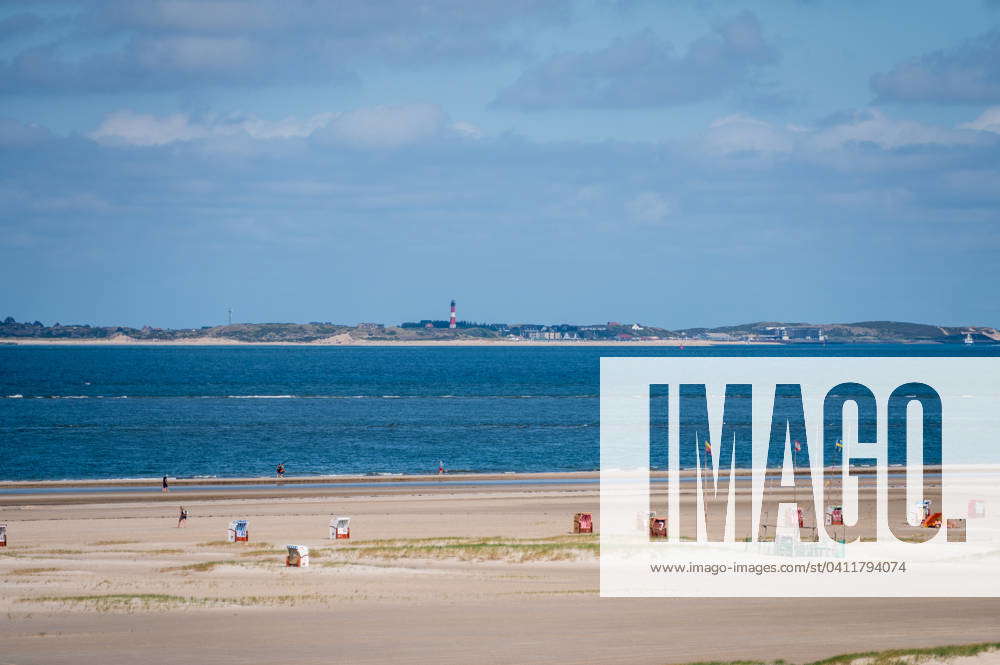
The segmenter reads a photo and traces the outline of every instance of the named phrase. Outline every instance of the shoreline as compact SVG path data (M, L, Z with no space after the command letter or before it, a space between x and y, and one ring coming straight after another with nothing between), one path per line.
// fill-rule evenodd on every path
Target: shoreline
M417 483L438 482L442 483L490 480L536 481L547 480L597 479L600 475L598 471L574 471L570 472L499 472L436 474L395 474L373 475L356 474L342 475L290 476L282 478L271 476L205 477L168 478L171 487L200 486L206 485L231 486L268 484L283 485L306 485L310 484L343 485L379 483L397 483L408 482ZM64 488L104 486L113 487L147 487L154 483L158 489L161 477L141 478L30 480L0 480L0 491L5 489Z
M184 346L219 346L232 347L279 346L324 347L336 346L351 347L450 346L461 347L519 347L523 346L564 348L571 347L663 346L672 347L695 346L781 346L776 342L759 342L696 340L640 340L630 341L608 340L550 340L467 339L415 340L372 340L351 338L348 334L305 342L286 341L264 342L250 342L218 337L205 337L168 340L141 340L119 336L103 339L13 338L0 338L0 345L11 346Z
M390 340L346 339L347 334L334 337L308 341L246 341L217 337L204 337L169 340L143 340L119 336L103 339L95 338L73 339L49 338L0 338L0 348L41 346L146 347L306 347L318 348L341 347L353 348L366 347L505 347L578 348L607 347L670 347L674 348L697 347L836 347L898 345L966 348L963 344L926 340L876 340L817 342L798 340L794 342L706 340L702 339L618 340L531 340L483 339ZM1000 342L975 344L976 349L1000 346Z
M602 474L598 470L584 471L504 472L462 472L439 474L434 473L420 474L388 473L376 475L356 474L277 477L273 476L191 477L178 478L167 476L171 487L230 486L234 487L263 484L280 486L317 485L339 486L383 484L388 483L421 485L431 483L446 485L492 481L504 481L514 484L520 482L529 484L544 481L566 482L571 481L598 481ZM137 488L160 487L161 477L108 478L37 480L0 480L0 491L23 489L112 487L117 488ZM993 473L1000 472L1000 465L949 465L948 470L954 472ZM878 466L853 467L853 475L871 475L878 472ZM753 468L739 467L734 470L737 478L753 475ZM685 468L678 471L681 478L694 478L696 473L695 469ZM887 474L894 475L907 473L905 467L887 467ZM943 471L942 465L927 465L924 470L929 473L938 474ZM651 479L667 479L667 471L650 471ZM841 472L840 466L823 467L823 472ZM808 470L796 470L796 475L806 475Z

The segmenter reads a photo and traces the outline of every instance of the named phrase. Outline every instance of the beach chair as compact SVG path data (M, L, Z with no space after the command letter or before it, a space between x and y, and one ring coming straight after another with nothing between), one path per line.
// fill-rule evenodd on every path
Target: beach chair
M0 547L7 547L7 524L0 524Z
M658 518L654 516L649 518L649 535L653 538L665 538L668 536L667 527L667 518Z
M907 520L910 525L922 525L931 512L931 502L928 500L924 500L913 503L911 507L907 512Z
M591 513L578 513L574 515L573 533L577 534L588 533L593 533L593 517Z
M309 551L308 547L300 545L286 545L287 552L286 561L286 567L309 567Z
M940 528L942 524L942 513L938 512L928 515L922 522L920 527L929 528Z
M227 532L227 538L228 542L249 542L248 527L248 520L233 520L229 525Z
M831 506L826 508L824 516L824 524L828 526L843 526L843 506Z
M330 539L350 539L350 517L336 517L330 521Z

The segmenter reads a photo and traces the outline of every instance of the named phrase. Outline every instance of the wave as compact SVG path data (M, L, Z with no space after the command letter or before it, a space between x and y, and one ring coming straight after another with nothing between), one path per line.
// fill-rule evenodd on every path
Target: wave
M397 433L404 430L426 432L433 432L518 430L523 431L583 430L600 427L598 422L466 422L446 421L440 422L360 423L352 421L324 423L323 428L327 433L349 434L361 432L379 432L386 431ZM93 432L133 432L137 433L173 431L180 429L191 432L205 432L213 430L217 425L213 423L176 426L169 424L155 423L132 425L119 425L111 428L104 422L58 424L26 425L19 427L19 431L40 432L66 430L85 430ZM295 426L263 426L258 423L234 423L226 426L229 431L245 431L258 434L279 429L283 432L308 430L310 426L299 423Z
M596 394L562 395L457 395L453 394L433 395L306 395L285 394L281 395L252 395L120 395L116 396L94 395L30 395L35 399L301 399L306 400L371 399L375 400L386 399L546 399L596 399L600 396ZM0 395L0 399L20 399L26 397L22 394Z
M233 399L291 399L296 398L299 396L291 395L227 395L226 398Z

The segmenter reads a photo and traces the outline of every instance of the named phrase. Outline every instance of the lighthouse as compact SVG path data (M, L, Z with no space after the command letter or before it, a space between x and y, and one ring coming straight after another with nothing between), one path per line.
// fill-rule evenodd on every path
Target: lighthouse
M456 311L456 301L451 299L450 307L450 311L449 328L454 330L457 326Z

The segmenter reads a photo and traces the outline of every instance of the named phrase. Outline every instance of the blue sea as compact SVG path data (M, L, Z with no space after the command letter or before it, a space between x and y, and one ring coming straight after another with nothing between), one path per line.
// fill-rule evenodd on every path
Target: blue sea
M277 463L285 462L289 475L434 473L442 460L450 472L510 472L595 470L599 463L599 359L603 356L894 356L909 355L942 356L997 355L1000 346L884 345L676 347L653 347L207 347L0 347L0 480L85 479L136 477L215 477L271 475Z

